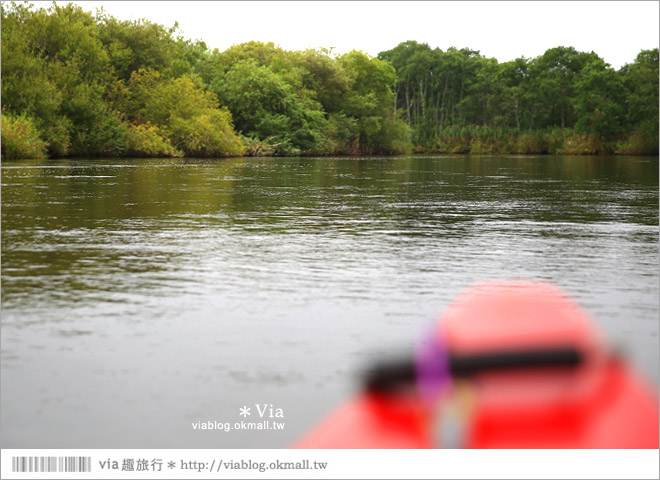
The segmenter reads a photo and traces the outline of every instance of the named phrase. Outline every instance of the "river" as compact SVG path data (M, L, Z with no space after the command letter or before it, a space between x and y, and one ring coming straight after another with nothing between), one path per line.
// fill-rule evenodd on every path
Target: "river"
M356 373L371 357L407 350L466 286L487 279L531 278L552 281L575 298L607 332L612 343L657 385L659 373L658 335L659 291L658 157L558 156L406 156L381 158L86 159L8 162L2 163L2 448L215 448L286 447L357 387ZM195 430L193 422L240 422L239 408L257 404L282 410L282 431L245 431Z

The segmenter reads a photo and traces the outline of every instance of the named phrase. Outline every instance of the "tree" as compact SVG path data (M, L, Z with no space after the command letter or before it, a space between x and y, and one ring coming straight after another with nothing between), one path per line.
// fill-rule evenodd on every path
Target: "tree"
M318 101L326 114L334 113L340 111L341 100L348 90L348 80L346 73L330 55L330 51L313 50L312 49L294 53L293 61L300 69L302 87L314 100Z
M659 111L658 107L659 101L658 89L659 77L659 63L658 48L650 50L642 50L637 56L633 64L624 66L621 71L625 88L626 121L636 129L650 137L654 137L657 143Z
M575 85L576 96L574 106L578 119L575 125L576 132L597 135L603 139L621 133L623 129L623 121L624 115L623 100L625 94L623 84L619 75L600 58L593 60L583 68Z
M620 151L641 152L657 149L658 121L658 49L641 51L633 63L615 72L594 53L577 52L573 47L556 47L533 59L521 58L501 64L469 48L431 49L428 44L408 40L372 58L356 50L340 56L326 49L289 52L271 43L251 42L235 45L224 51L209 51L204 42L187 40L178 33L178 24L168 28L145 20L119 21L101 10L91 14L74 5L41 8L15 3L2 3L2 93L4 122L11 126L14 152L37 151L45 145L49 155L236 155L248 148L249 154L401 153L413 146L446 151L470 151L476 138L475 151L492 152L508 148L527 151L549 151L549 130L554 152L575 132L609 139L619 135ZM517 147L515 137L525 136L524 147ZM592 138L579 140L595 146Z
M245 134L256 136L260 141L268 140L277 146L277 151L282 154L297 153L316 149L323 128L324 118L320 104L309 98L297 95L288 83L266 66L260 65L252 59L238 61L226 74L221 81L214 83L213 88L217 91L220 102L233 112L237 128Z
M537 94L527 96L533 103L536 111L534 116L538 118L539 127L555 126L566 127L572 127L576 120L575 113L573 109L573 99L575 95L575 83L579 74L586 64L598 58L594 53L577 52L573 47L565 47L561 46L547 50L543 55L532 60L529 67L530 74L533 80L530 86Z
M390 63L376 58L371 58L362 52L354 50L341 56L338 60L348 79L349 89L342 99L341 110L347 117L357 119L357 139L359 147L363 152L387 152L394 153L408 143L408 129L403 126L394 109L394 95L392 90L396 82L396 72ZM387 134L397 135L392 137Z
M519 130L526 124L524 114L526 110L525 97L526 84L529 78L528 69L528 60L523 57L511 61L500 64L497 74L498 82L500 89L497 100L498 104L497 114L495 116L494 123L499 126L514 127Z
M225 108L219 108L218 101L214 94L203 89L199 80L187 75L174 79L170 79L152 69L142 69L132 74L129 84L127 101L133 114L130 118L136 124L146 124L155 125L172 146L188 155L201 156L216 156L239 155L244 152L240 139L233 130L231 113Z
M503 89L499 75L499 66L496 59L488 59L481 57L477 57L474 61L476 67L468 88L467 94L461 105L463 111L468 123L484 126L488 126L492 124L492 119L495 115L494 110L497 97Z
M187 41L180 36L174 37L179 27L176 23L169 28L151 22L145 19L134 21L121 21L108 15L102 9L96 17L99 40L103 43L107 52L113 72L119 79L128 80L132 73L140 69L153 69L174 77L192 73L193 68L206 52L206 45L199 41L195 42Z

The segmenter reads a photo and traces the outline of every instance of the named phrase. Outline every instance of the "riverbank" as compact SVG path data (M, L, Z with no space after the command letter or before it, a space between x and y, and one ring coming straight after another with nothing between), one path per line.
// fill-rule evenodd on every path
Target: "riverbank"
M512 130L487 128L471 126L443 130L433 141L407 148L405 152L393 152L389 155L414 154L468 154L491 155L502 154L511 155L522 154L581 155L655 155L659 153L657 140L636 132L613 139L605 139L592 135L579 134L569 129L551 129L543 131L516 132ZM163 157L232 157L237 156L252 157L305 156L356 156L364 154L358 147L325 151L316 150L294 153L279 153L273 145L245 137L241 138L233 153L219 152L215 155L204 155L194 151L190 156L172 147L152 132L152 149L127 148L113 154L102 152L79 155L52 156L51 158L62 158L83 156L144 158ZM7 123L3 114L2 160L17 159L43 159L48 157L45 143L40 138L38 132L27 118L19 118Z
M497 129L478 127L464 127L452 129L446 129L431 142L413 147L413 153L436 154L542 154L575 155L611 154L620 155L658 155L658 139L638 132L607 139L596 135L581 134L569 129L556 128L538 131L517 132L509 129Z
M221 51L179 36L176 27L168 28L146 20L122 21L103 12L92 14L72 4L45 8L12 3L2 7L2 157L7 159L58 157L183 157L377 155L420 153L527 154L658 154L658 49L641 50L633 62L615 70L594 52L580 52L571 47L552 47L538 57L499 62L468 48L431 49L428 44L407 41L374 57L357 50L339 55L326 48L287 51L271 43L245 42Z

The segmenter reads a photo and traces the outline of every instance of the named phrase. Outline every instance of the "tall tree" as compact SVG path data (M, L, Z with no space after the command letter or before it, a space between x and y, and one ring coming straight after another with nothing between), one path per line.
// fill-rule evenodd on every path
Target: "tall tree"
M642 50L637 56L634 63L624 66L621 71L626 92L625 104L626 108L626 121L644 134L657 137L658 133L659 105L658 81L659 77L659 61L658 48L648 50Z
M620 76L600 58L593 60L583 68L575 85L576 96L574 103L575 111L578 119L575 126L577 132L596 135L603 139L621 133L623 129L624 110L623 103L625 93L623 83Z

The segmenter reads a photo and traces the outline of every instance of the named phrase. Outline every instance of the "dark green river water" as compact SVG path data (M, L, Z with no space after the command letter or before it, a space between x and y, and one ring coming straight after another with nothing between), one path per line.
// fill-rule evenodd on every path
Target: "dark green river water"
M2 163L2 447L145 448L285 447L356 388L355 372L371 357L406 350L463 289L481 280L523 278L552 281L575 298L604 329L612 343L657 384L659 286L658 159L654 157L484 156L446 156L438 157L338 158L141 159L85 159ZM283 409L285 427L280 431L198 431L190 426L196 421L239 422L239 408L257 403Z

